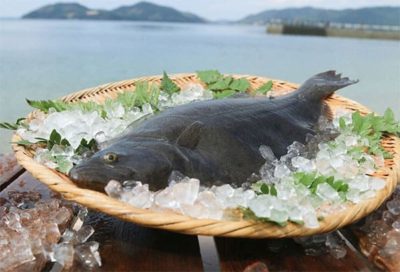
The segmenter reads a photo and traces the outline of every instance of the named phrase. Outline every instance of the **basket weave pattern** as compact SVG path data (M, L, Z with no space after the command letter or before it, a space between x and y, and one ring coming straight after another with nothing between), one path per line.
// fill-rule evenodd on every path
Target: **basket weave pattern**
M272 237L270 238L304 236L331 231L356 221L365 216L380 206L383 202L393 191L400 176L400 140L393 136L386 136L382 142L382 146L393 154L393 159L385 159L385 166L377 170L374 176L386 179L386 187L378 192L375 197L357 204L351 204L344 210L324 218L318 228L311 229L294 223L289 223L284 227L271 223L263 223L252 221L229 221L206 219L195 219L187 216L169 212L159 212L136 208L121 201L112 198L102 193L78 187L66 176L34 161L32 151L14 144L13 148L18 162L36 178L48 186L52 190L58 192L66 199L79 203L92 209L100 211L119 218L145 226L173 231L187 234L235 237L262 238ZM163 76L152 76L117 82L83 90L64 97L63 100L69 102L80 101L94 101L100 103L104 102L107 98L115 98L118 93L134 89L136 81L146 81L159 84ZM339 108L359 111L364 114L370 112L367 108L353 101L337 95L333 95L325 101L333 111ZM295 90L298 85L278 80L273 80L273 86L272 95L280 95ZM178 74L170 77L181 87L189 83L200 83L195 74ZM253 90L271 79L254 76L234 76L248 79ZM13 143L20 139L18 135L13 135ZM34 111L30 116L34 116Z

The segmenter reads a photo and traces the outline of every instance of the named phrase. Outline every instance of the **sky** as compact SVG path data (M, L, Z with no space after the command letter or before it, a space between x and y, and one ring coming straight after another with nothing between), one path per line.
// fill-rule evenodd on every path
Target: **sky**
M182 11L188 11L210 20L233 20L240 19L248 15L260 12L269 9L277 9L291 7L313 6L314 7L334 9L353 8L390 5L391 6L399 6L399 0L337 0L333 1L321 0L146 0L154 3L173 7ZM124 5L131 5L141 1L129 0L38 0L0 0L0 17L19 17L28 12L45 5L60 2L78 2L90 8L97 9L112 9Z

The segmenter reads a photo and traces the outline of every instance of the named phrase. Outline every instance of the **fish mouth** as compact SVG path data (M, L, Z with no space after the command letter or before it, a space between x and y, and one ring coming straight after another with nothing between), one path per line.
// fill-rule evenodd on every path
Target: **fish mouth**
M80 187L95 190L101 192L105 192L104 188L110 180L116 180L120 182L134 178L135 172L128 169L101 169L85 166L77 165L70 170L69 175L70 179Z

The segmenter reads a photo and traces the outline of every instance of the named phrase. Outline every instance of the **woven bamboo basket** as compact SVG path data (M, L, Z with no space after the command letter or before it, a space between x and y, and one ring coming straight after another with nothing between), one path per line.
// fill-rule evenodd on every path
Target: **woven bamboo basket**
M256 238L274 238L304 236L332 231L358 220L378 208L393 191L399 178L400 168L400 140L393 136L386 136L382 142L383 147L393 154L393 159L387 159L384 166L373 175L387 180L385 188L379 191L374 198L362 202L358 204L351 204L344 210L324 218L318 228L307 228L298 224L290 223L283 227L272 223L265 223L243 220L233 221L205 219L196 219L183 215L170 212L159 212L137 208L125 203L107 196L106 194L78 187L67 176L38 163L33 160L33 151L14 144L13 148L18 162L37 179L48 186L52 190L61 194L64 198L81 204L91 209L97 210L118 218L144 226L188 234L197 235ZM118 93L134 89L136 82L141 81L153 82L159 84L162 76L151 76L117 82L82 90L62 98L66 102L85 101L94 101L100 103L104 102L107 98L115 98ZM245 77L251 84L251 88L257 88L271 79L273 83L272 94L277 95L287 93L296 89L298 85L279 80L247 75L237 75L233 77ZM357 110L364 114L370 112L367 108L355 102L338 95L334 95L326 100L333 113L338 108ZM171 77L178 86L183 86L188 83L200 83L195 74L178 74ZM13 142L20 140L19 135L13 135ZM34 111L30 116L34 115Z

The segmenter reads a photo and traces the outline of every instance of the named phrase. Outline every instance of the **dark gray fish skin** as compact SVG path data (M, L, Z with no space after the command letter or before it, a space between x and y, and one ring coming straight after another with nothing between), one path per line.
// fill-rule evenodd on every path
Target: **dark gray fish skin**
M200 179L203 185L222 184L227 183L239 185L246 181L251 174L257 172L265 161L259 153L259 145L268 145L278 158L287 153L287 147L295 141L304 142L308 133L315 134L314 128L323 110L323 100L339 89L358 82L343 78L332 70L311 77L296 91L290 94L272 99L263 97L251 98L233 98L196 102L168 109L142 122L104 149L98 152L92 157L76 166L70 171L70 177L81 186L102 191L109 180L139 180L148 184L153 191L168 186L168 177L173 170L178 171L187 176ZM113 161L107 160L112 153Z

